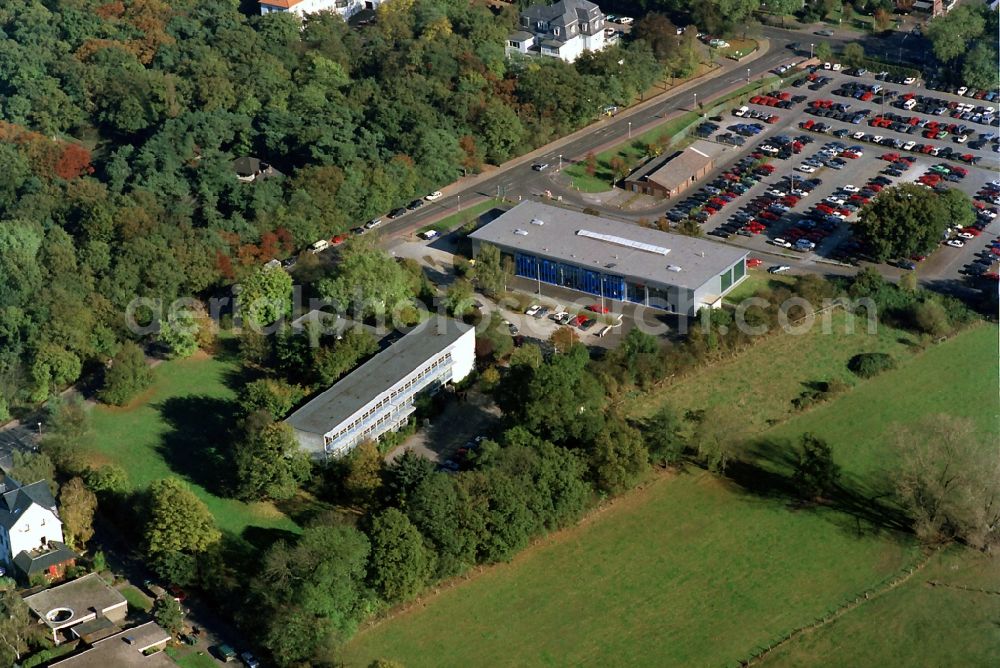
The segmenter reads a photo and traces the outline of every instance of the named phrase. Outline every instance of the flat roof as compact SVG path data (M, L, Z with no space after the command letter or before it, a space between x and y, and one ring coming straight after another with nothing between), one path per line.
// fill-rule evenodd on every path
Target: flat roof
M45 624L54 629L64 628L87 620L95 615L122 605L127 605L126 600L121 593L111 587L95 572L24 598L25 603ZM72 614L68 617L54 615L52 620L48 618L50 612L64 610Z
M432 317L416 327L310 401L287 418L285 422L298 431L322 435L341 423L426 362L455 342L474 327L449 318Z
M667 233L658 230L569 210L533 201L525 201L469 235L475 240L611 274L624 276L643 284L650 281L695 290L746 256L749 251L702 239Z
M53 662L49 667L72 668L127 668L131 667L144 668L176 668L177 664L170 659L163 650L147 656L143 654L143 650L165 644L171 637L153 621L134 628L126 630L95 643L90 649L60 661Z

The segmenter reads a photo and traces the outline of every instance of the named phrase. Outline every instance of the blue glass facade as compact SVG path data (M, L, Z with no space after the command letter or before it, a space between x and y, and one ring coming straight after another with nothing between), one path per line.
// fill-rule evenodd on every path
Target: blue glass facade
M627 286L624 277L537 257L529 254L517 253L515 257L515 273L519 276L599 296L621 300L628 294L631 300L640 302L644 300L644 291L641 295L635 286Z

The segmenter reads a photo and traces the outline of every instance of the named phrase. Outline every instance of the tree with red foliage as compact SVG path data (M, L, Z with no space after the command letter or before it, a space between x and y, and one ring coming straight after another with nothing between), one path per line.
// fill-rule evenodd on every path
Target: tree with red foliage
M62 152L55 164L54 169L55 174L62 179L69 180L80 177L85 174L92 174L94 170L90 163L91 157L90 151L83 147L76 144L69 143L64 145Z

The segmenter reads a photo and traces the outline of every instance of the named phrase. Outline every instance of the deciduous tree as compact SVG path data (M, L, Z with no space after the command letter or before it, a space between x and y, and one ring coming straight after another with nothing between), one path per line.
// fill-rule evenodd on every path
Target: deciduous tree
M63 521L64 531L68 543L78 549L83 549L93 535L93 518L97 508L97 497L85 484L81 477L74 477L60 487L59 499L60 517Z
M423 588L431 571L432 554L426 548L420 533L402 512L394 508L389 508L374 518L370 532L371 552L369 579L374 589L385 600L393 602L411 599Z
M126 342L112 360L110 368L105 372L104 385L100 393L100 397L104 402L120 406L127 404L134 397L152 384L153 378L152 369L147 365L144 353L140 347L133 343Z

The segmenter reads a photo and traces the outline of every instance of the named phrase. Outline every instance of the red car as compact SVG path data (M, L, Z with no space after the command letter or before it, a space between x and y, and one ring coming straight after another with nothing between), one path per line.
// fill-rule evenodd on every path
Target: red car
M596 313L605 314L609 313L610 309L599 304L591 304L586 309Z
M584 322L588 319L586 315L580 314L571 320L570 325L578 327Z
M331 238L330 242L334 245L338 245L344 242L348 238L347 235L339 234Z
M775 221L779 220L780 217L774 213L769 211L763 211L759 216L767 220Z
M746 262L746 266L749 268L757 268L761 266L763 262L760 258L749 258Z

